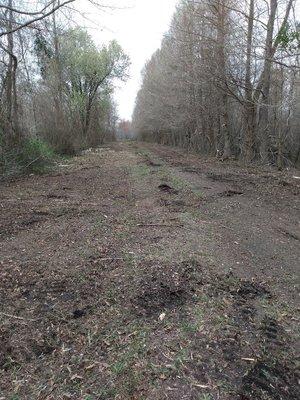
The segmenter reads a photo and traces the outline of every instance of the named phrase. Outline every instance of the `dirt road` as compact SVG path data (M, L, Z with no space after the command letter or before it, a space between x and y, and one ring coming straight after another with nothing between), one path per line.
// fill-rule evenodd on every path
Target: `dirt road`
M72 159L52 175L34 176L0 184L0 341L0 399L54 399L96 400L101 399L200 399L281 400L299 398L299 376L296 372L296 349L299 312L297 278L299 271L300 247L299 217L300 203L300 183L291 172L280 173L270 169L244 168L233 162L222 162L187 154L182 151L150 144L117 143Z

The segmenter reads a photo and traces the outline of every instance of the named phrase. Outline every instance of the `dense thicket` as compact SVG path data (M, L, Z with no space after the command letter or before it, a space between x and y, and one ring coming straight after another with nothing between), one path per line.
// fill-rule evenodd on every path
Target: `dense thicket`
M164 38L160 49L156 51L144 69L142 87L137 97L133 120L134 128L142 139L168 144L183 146L200 152L219 155L223 157L237 156L248 162L255 160L275 163L281 168L286 164L300 164L300 103L299 44L300 39L299 26L295 19L295 0L280 1L276 0L209 0L203 1L185 0L180 2L174 17L169 31Z
M72 4L73 0L62 1L58 0L31 2L24 2L20 0L4 0L0 5L0 169L4 170L16 166L24 169L27 165L34 165L51 154L51 149L59 153L70 154L82 149L100 144L105 138L112 139L115 135L117 116L112 96L115 79L126 79L129 60L119 45L114 41L106 45L96 45L86 30L79 28L72 22L73 11L65 6ZM24 154L25 149L29 154Z

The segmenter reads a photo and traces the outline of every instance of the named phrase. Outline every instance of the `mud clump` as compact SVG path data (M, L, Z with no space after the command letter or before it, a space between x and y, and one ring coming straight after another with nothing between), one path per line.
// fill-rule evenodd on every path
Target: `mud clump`
M146 165L153 167L159 167L163 164L157 163L155 162L150 159L147 159L146 161Z
M276 319L273 318L269 316L265 316L261 323L260 330L261 333L263 337L265 344L269 346L270 347L282 347L284 344L285 331L284 330L279 324Z
M268 400L266 399L275 400L294 400L300 398L300 391L298 382L299 376L293 368L276 362L275 363L271 361L258 361L248 372L243 379L242 386L239 397L239 400Z
M77 309L75 310L74 310L72 315L73 317L73 319L78 319L84 317L86 315L86 311L85 310Z
M177 190L166 184L162 184L158 186L159 190L165 193L172 194L177 194L179 193L178 190Z
M136 284L138 289L131 299L131 302L134 309L139 315L152 316L166 309L171 310L184 305L187 301L192 301L195 293L195 289L198 284L195 274L196 270L202 267L199 265L193 265L188 263L187 263L169 265L167 269L165 265L152 265L145 269L144 273Z
M237 290L237 291L232 293L234 296L244 300L253 299L259 297L266 297L270 298L271 296L269 290L265 288L262 284L253 282L246 281L242 281L240 286Z
M217 296L221 294L226 294L234 299L237 303L242 304L246 303L248 301L263 297L270 298L272 297L270 291L262 284L258 282L251 281L245 280L241 280L230 273L226 275L220 275L211 280L211 284L208 293L209 291L210 296Z
M32 216L27 219L23 220L20 224L21 227L29 227L33 225L37 224L43 221L43 220L41 217L37 216Z
M181 288L173 288L160 282L159 284L149 288L135 298L133 302L135 306L139 309L142 314L149 316L156 314L163 310L167 309L171 309L183 305L188 298L188 293Z
M218 195L220 197L232 197L240 195L243 195L243 192L235 190L227 190L223 192Z

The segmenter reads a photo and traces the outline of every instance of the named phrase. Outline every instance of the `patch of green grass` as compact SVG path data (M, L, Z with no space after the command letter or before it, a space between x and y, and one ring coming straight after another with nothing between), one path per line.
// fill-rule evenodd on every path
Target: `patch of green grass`
M160 167L159 166L158 173L159 177L162 181L166 181L167 182L173 187L178 190L182 190L190 188L190 184L185 180L175 175L174 176L174 171L170 168L164 165Z
M179 213L178 216L181 222L186 223L197 222L197 221L201 216L202 218L202 214L200 211L196 210L189 210L191 211L187 211Z
M145 149L137 149L136 153L137 155L149 157L151 153L149 153L151 152Z
M181 322L180 328L183 333L187 335L197 333L202 326L203 325L204 317L204 313L202 308L202 304L196 304L196 305L189 309L188 312L189 319Z
M126 240L129 236L130 234L131 233L126 230L122 230L124 231L119 231L115 232L115 237L119 239L120 240Z
M199 400L213 400L213 397L209 394L203 394L199 396Z
M122 339L126 334L130 339L125 343L115 343L115 348L116 352L114 356L115 361L110 367L111 372L118 377L122 375L126 377L134 372L134 366L139 360L143 359L147 346L148 334L148 330L141 325L138 326L134 323L126 327L126 332L123 332L123 335L120 335ZM131 374L131 380L134 378Z
M84 400L103 400L114 399L117 395L117 389L114 387L108 388L110 387L108 387L101 389L97 394L93 395L89 395L85 397L84 396Z
M194 219L198 219L202 217L203 217L203 212L201 210L197 209L193 209L189 211L191 212L190 213Z
M144 164L140 165L137 165L133 166L131 170L132 174L135 178L143 178L150 175L151 173L151 168Z
M136 226L137 222L137 221L134 215L130 214L124 214L118 218L118 223L125 226L130 227Z
M112 373L116 375L120 375L124 373L128 368L132 360L131 355L132 354L125 354L121 359L112 364L111 368L110 368Z
M174 366L177 371L181 370L185 363L190 360L190 357L189 352L187 348L180 348L180 349L176 354L174 360Z
M182 330L184 334L193 334L197 333L198 329L198 325L193 322L187 321L185 321L181 323L181 330Z
M136 258L135 254L127 252L124 252L124 254L123 258L126 265L131 270L135 268L136 266Z
M203 194L199 189L195 188L192 189L192 190L195 195L200 198L203 198Z
M163 166L159 167L158 172L160 179L170 183L171 186L178 190L186 190L190 191L198 197L202 197L204 195L198 190L200 189L194 188L194 186L189 181L182 177L175 175L173 169L165 165L161 165Z
M171 175L170 178L171 184L177 189L182 190L186 189L190 189L191 185L185 180L177 176L173 175Z
M94 228L96 231L100 228L104 226L106 224L107 220L104 215L99 215L94 218Z
M116 304L117 300L116 301L117 297L118 291L114 286L109 286L111 287L108 287L105 293L105 294L107 297L107 298L111 304Z

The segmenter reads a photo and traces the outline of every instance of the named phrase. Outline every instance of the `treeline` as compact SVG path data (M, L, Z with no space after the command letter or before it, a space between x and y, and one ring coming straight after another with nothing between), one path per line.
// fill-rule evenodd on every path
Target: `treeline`
M113 99L114 83L115 79L126 80L129 63L129 59L117 42L113 41L106 45L96 44L86 30L78 27L72 22L75 11L65 7L74 1L61 1L57 0L25 3L21 1L7 0L0 6L0 145L0 171L25 168L29 165L33 167L43 163L55 152L62 154L73 154L80 150L101 144L105 138L114 139L116 130L117 114Z
M178 6L169 31L164 38L160 49L156 51L144 69L142 87L138 94L133 119L133 126L141 139L188 148L202 153L216 155L224 158L238 157L246 162L258 161L275 164L280 168L286 165L300 165L300 72L299 68L300 38L299 24L295 20L295 1L261 0L208 0L204 1L184 0Z

